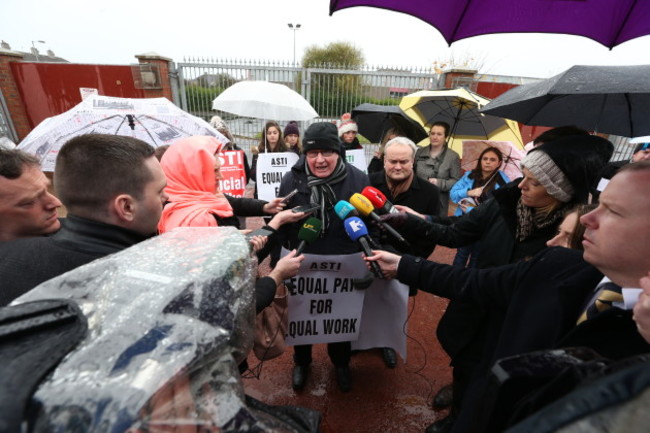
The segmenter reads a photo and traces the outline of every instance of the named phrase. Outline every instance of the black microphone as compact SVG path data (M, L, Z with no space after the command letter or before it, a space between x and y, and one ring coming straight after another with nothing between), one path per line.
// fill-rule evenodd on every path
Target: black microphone
M368 257L373 256L372 250L368 242L369 238L367 228L363 221L358 217L350 217L344 220L344 225L346 232L351 239L360 243L364 253ZM370 264L374 274L379 278L383 279L384 277L380 267L377 262L372 261Z

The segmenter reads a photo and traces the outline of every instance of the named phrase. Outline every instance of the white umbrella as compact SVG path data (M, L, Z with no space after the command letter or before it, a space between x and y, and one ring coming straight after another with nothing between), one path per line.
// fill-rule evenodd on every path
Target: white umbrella
M91 95L75 107L59 115L44 119L17 147L36 156L41 160L41 169L45 171L54 171L56 157L61 146L70 139L80 135L93 133L131 136L142 140L156 147L172 143L181 138L198 135L214 136L225 143L229 141L205 121L182 110L165 98L147 98L139 99L110 97L97 95Z
M301 95L285 85L263 81L241 81L229 87L214 99L212 108L245 117L274 120L288 120L305 121L319 116L315 109Z

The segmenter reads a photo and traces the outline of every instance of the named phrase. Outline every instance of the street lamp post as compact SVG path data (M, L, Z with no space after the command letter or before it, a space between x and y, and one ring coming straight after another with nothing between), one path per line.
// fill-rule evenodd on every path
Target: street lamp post
M42 43L40 44L45 44L46 42L42 40L38 40L36 41L31 41L32 46L33 50L33 54L35 55L37 63L38 62L39 62L38 50L35 46L35 42Z
M293 31L293 63L295 67L296 61L296 31L300 29L302 24L298 24L288 23L288 27Z

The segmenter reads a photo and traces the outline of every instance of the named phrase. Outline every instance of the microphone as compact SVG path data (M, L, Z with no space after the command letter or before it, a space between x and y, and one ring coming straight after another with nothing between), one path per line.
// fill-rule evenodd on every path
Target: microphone
M378 223L393 237L407 246L410 244L391 226L386 223L374 212L374 208L370 201L363 195L355 192L350 198L349 202L353 205L362 216L368 216Z
M380 211L381 214L390 213L399 213L399 210L393 206L393 205L381 191L376 188L371 186L367 186L362 190L361 194L367 198L376 209Z
M309 217L303 224L298 233L298 238L300 242L296 250L296 256L300 255L309 243L313 242L317 239L321 232L322 228L322 222L320 219L313 217Z
M335 212L340 219L344 220L349 217L354 216L359 216L357 209L351 204L347 201L343 200L339 200L334 207Z
M354 216L344 220L344 225L347 235L354 241L360 243L364 253L368 257L373 256L372 250L368 242L368 231L366 226L362 220L358 217ZM374 274L379 278L383 279L384 276L379 265L375 262L370 262Z

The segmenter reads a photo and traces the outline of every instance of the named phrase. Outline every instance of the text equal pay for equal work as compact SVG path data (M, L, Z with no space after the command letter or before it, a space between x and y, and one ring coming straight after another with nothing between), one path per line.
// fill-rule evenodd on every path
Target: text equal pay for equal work
M305 254L305 260L302 264L300 273L290 280L289 289L289 314L285 342L290 345L309 344L356 340L359 332L364 295L364 291L355 289L353 279L365 275L365 266L360 266L360 255L324 256Z

